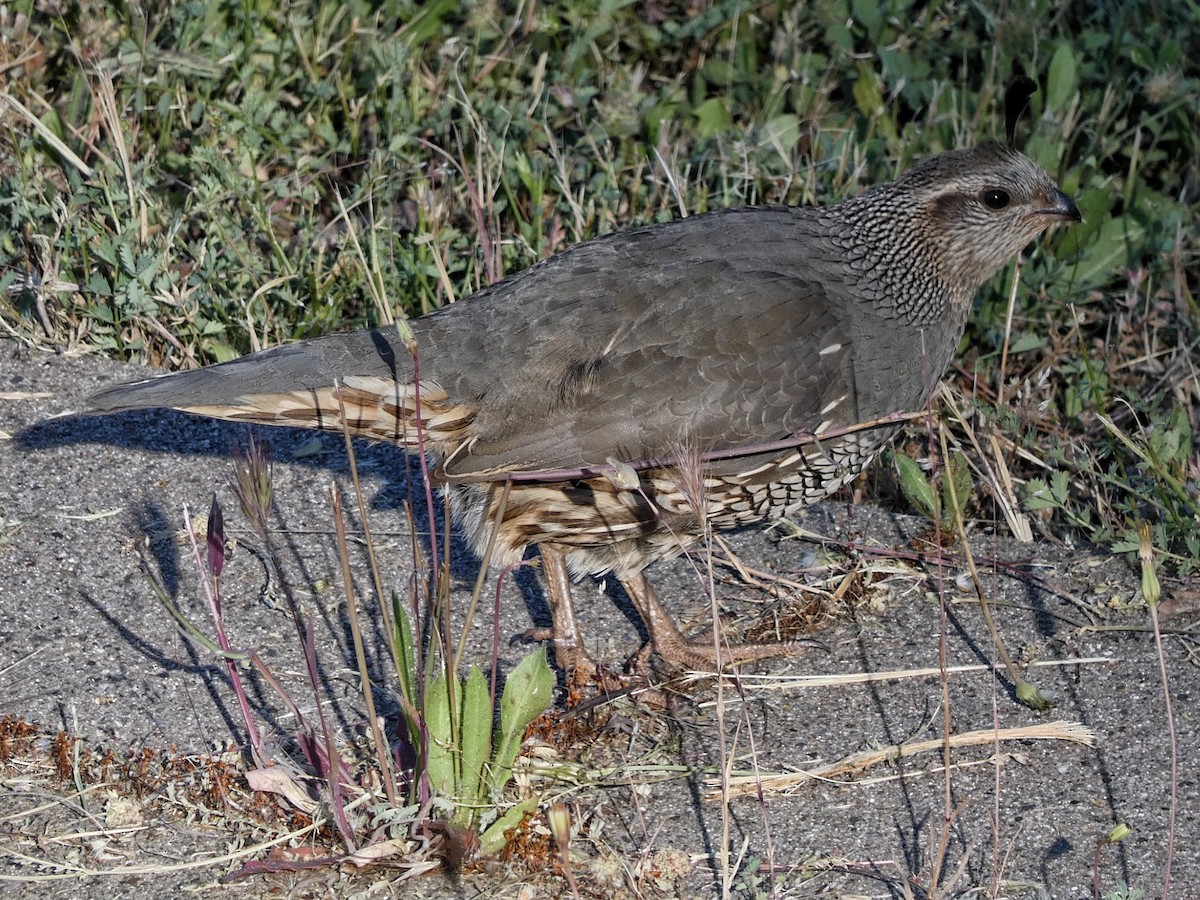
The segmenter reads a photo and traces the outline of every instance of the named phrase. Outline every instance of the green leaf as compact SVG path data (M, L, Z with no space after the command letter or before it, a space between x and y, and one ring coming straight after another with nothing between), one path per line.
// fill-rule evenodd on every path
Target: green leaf
M853 93L857 107L861 113L869 119L883 115L883 102L882 95L876 75L865 64L859 64L858 68L859 74L853 86Z
M1135 44L1130 49L1130 58L1133 63L1141 68L1149 70L1153 70L1156 65L1156 61L1154 53L1146 46L1142 44Z
M1179 40L1171 40L1166 42L1159 48L1157 60L1158 67L1161 69L1168 69L1177 66L1180 62L1182 55L1182 48Z
M706 79L715 84L724 86L733 83L735 76L734 68L725 58L711 57L706 60L701 69L701 73Z
M897 452L893 457L899 476L899 483L903 494L920 513L932 521L936 515L936 497L930 481L918 463L906 455Z
M711 137L732 128L732 120L726 108L725 98L715 97L704 101L692 112L697 122L697 133L702 137Z
M429 737L429 746L426 769L431 789L437 794L449 798L458 798L455 764L459 751L453 739L454 732L447 678L441 674L428 685L425 697L424 714ZM455 710L460 712L462 703L462 685L456 676L452 681L455 693Z
M1068 43L1064 41L1059 44L1050 63L1047 81L1047 107L1059 115L1065 111L1077 88L1077 67L1073 51Z
M111 294L112 288L107 279L98 272L93 272L90 276L87 283L87 289L89 293L106 297ZM104 311L107 312L107 307Z
M128 244L121 244L117 250L123 274L132 277L136 275L137 271L137 265L133 253Z
M852 5L853 18L863 26L868 37L876 38L883 24L884 17L877 0L853 0Z
M1066 471L1062 470L1054 470L1051 475L1051 481L1050 490L1054 500L1059 506L1065 506L1068 498L1069 486L1069 477Z
M140 282L134 280L127 283L122 294L122 305L129 314L147 311L151 304L148 295Z
M416 658L412 630L407 611L399 595L392 593L392 605L394 625L393 644L392 648L398 668L397 674L400 684L402 694L409 703L415 705L416 701Z
M826 31L826 42L849 53L854 51L854 40L849 30L844 24L839 22L828 27Z
M1032 479L1025 484L1025 505L1027 510L1032 511L1058 508L1060 504L1054 500L1050 488L1043 479Z
M116 268L118 264L117 258L118 254L118 248L111 238L105 236L93 242L92 248L92 252L111 267Z
M532 161L526 153L517 153L514 160L517 173L523 186L530 197L530 206L534 209L535 213L539 211L545 190L546 182L545 174L541 169L535 174Z
M519 824L525 816L536 808L538 797L532 796L521 801L508 810L487 828L480 836L480 854L484 856L492 855L503 849L506 844L505 832Z
M760 129L759 136L760 145L776 147L785 162L790 162L790 154L798 139L800 131L800 120L798 116L791 114L781 114L771 119Z
M220 363L229 361L241 355L233 347L226 343L217 341L206 345L208 351L216 362Z
M1105 220L1084 251L1076 266L1071 272L1074 289L1078 292L1094 289L1112 282L1117 273L1127 265L1131 229L1137 232L1141 229L1125 216Z
M500 705L500 724L490 776L491 791L497 795L511 777L513 765L520 747L520 741L527 726L549 706L555 681L554 674L547 661L544 646L523 658L509 675L506 681Z
M1046 342L1043 336L1035 333L1027 333L1020 336L1010 344L1009 349L1010 355L1018 354L1032 351L1040 349L1044 347Z
M1119 218L1114 218L1110 211L1112 197L1110 192L1099 189L1089 189L1077 199L1084 221L1070 228L1062 237L1056 248L1056 257L1063 259L1074 258L1077 264L1072 276L1078 289L1084 290L1109 281L1112 272L1124 262L1124 226Z
M1131 537L1127 535L1123 538L1114 540L1109 547L1110 551L1116 554L1133 553L1137 553L1140 547L1140 542L1135 535Z
M491 753L492 717L491 696L486 679L478 666L471 666L466 682L461 713L461 750L462 756L461 779L458 791L459 800L465 805L460 807L462 824L469 824L478 802L486 799L481 790L484 766Z

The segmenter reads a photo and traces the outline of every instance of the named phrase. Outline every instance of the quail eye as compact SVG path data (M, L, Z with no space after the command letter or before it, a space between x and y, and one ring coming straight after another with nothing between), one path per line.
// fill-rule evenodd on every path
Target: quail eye
M1006 191L998 189L985 190L980 196L985 205L994 210L999 210L1008 206L1010 201L1010 196Z

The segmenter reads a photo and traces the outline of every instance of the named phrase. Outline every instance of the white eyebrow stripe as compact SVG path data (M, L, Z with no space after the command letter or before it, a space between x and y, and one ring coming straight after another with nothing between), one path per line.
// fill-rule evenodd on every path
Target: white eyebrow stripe
M841 343L836 343L822 348L819 352L819 356L824 356L839 352L843 346Z

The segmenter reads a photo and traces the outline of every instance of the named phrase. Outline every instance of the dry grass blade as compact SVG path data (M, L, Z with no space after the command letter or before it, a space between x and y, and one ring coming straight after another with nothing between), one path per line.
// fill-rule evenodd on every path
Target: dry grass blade
M44 140L67 162L75 168L86 178L94 177L94 170L84 162L34 114L21 102L6 92L0 92L0 104L6 104L35 130L40 138Z
M990 462L974 428L964 413L953 392L943 383L939 388L940 398L949 410L955 422L963 431L975 452L971 454L964 454L980 477L988 484L992 497L1000 507L1014 537L1025 544L1032 541L1032 532L1028 518L1022 511L1016 494L1013 475L1003 456L1000 445L994 433L988 433L987 439L994 465ZM950 436L957 450L962 450L957 437Z
M125 139L124 126L125 120L119 105L114 84L110 74L98 68L94 72L93 94L100 111L122 171L129 209L137 228L139 238L144 246L148 235L148 222L147 211L138 201L138 195L135 189L133 168L128 146Z
M738 679L746 696L750 697L757 693L800 690L810 688L862 684L918 678L939 678L943 670L937 666L912 669L841 674L790 676L739 674ZM1114 664L1121 660L1116 657L1091 657L1060 660L1049 660L1032 663L1030 668L1066 666L1070 667L1100 664ZM999 665L971 664L946 667L944 671L949 675L999 670ZM682 679L686 682L712 679L713 673L690 673ZM700 705L701 708L711 705L711 701Z
M756 796L764 793L791 794L814 781L839 781L859 775L873 766L927 753L943 751L948 746L953 749L975 746L992 746L1007 741L1034 741L1047 740L1064 741L1090 746L1095 744L1095 731L1080 723L1058 721L1038 725L999 729L982 729L948 736L948 741L943 738L897 744L849 755L833 763L810 770L766 775L758 774L731 776L727 790L734 796ZM719 784L718 779L705 779L705 784L711 788ZM929 770L921 769L921 775L936 773L936 769ZM714 799L719 795L713 790L706 798ZM903 773L889 778L907 776Z

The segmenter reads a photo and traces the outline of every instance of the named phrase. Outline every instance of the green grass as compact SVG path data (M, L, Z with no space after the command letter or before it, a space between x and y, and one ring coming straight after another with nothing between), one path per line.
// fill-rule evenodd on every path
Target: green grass
M175 368L211 363L273 343L428 311L577 241L628 225L736 204L833 202L895 175L917 157L1003 133L1001 93L1015 61L1042 85L1018 140L1079 202L1087 221L1036 247L1025 264L999 393L1008 285L986 289L965 338L956 391L1006 443L1004 462L1036 530L1129 553L1145 520L1165 563L1184 573L1199 568L1196 341L1198 70L1182 50L1200 34L1197 4L1050 4L1012 10L1001 4L764 3L716 2L702 7L669 2L525 3L520 18L495 3L194 2L142 5L9 3L0 50L8 97L0 140L0 198L10 225L0 236L0 322L7 333L27 343ZM999 519L982 489L971 512L979 519ZM365 272L347 235L357 233L368 260ZM386 303L374 301L371 278L385 289Z

